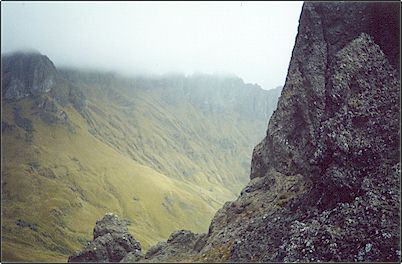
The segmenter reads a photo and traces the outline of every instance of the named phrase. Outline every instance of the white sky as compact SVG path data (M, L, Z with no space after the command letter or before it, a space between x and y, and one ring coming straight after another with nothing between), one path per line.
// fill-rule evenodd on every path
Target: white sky
M273 2L75 2L2 2L1 14L2 53L23 49L35 49L46 55L58 66L72 66L96 68L120 72L124 74L139 73L161 74L171 72L190 74L194 72L235 74L247 82L260 84L265 89L274 88L284 83L297 31L302 2Z

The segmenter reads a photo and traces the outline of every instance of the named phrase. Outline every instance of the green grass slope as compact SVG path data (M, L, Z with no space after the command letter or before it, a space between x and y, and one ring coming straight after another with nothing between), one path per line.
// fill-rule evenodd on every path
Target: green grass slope
M142 245L146 249L158 241L166 239L173 230L187 229L197 232L207 232L210 220L223 203L234 198L248 179L250 159L253 146L264 136L266 120L245 117L233 111L207 111L191 101L181 97L182 93L174 94L175 90L151 89L129 89L126 84L104 80L96 81L90 78L85 84L76 79L78 87L85 92L87 105L84 112L78 113L74 107L57 107L68 115L69 124L51 124L42 118L41 112L30 98L2 105L2 259L7 261L66 261L68 256L92 239L92 230L96 221L107 212L113 212L126 219L129 224L129 230Z
M29 99L18 103L22 110L21 115L32 120L34 131L33 144L27 143L24 137L25 131L15 125L12 132L3 132L3 157L2 186L3 190L2 203L2 224L3 260L39 261L54 260L65 261L68 254L81 247L86 241L91 239L92 229L96 220L109 211L115 212L130 222L130 230L145 248L157 240L164 239L175 229L186 228L205 232L206 225L221 203L208 196L208 191L168 177L121 154L91 135L86 129L86 124L79 114L72 108L66 109L72 121L79 127L74 134L61 125L51 127L29 111L31 106ZM3 118L9 125L14 125L12 104L3 107ZM36 226L36 230L16 225L18 219Z

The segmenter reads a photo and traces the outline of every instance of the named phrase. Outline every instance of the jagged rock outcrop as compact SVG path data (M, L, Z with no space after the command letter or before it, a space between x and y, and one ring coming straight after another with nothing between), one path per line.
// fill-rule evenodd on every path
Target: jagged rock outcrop
M190 260L190 258L195 256L204 245L206 234L195 234L190 231L186 230L180 230L171 234L166 242L158 242L158 244L150 248L145 255L143 259L139 259L136 261L147 262L158 262L163 261L174 262L180 260Z
M266 138L254 150L252 165L251 178L262 177L272 168L287 175L297 172L307 176L315 182L320 207L331 207L334 203L353 200L360 192L361 183L371 169L390 159L396 161L399 154L398 118L399 112L399 81L395 68L369 35L361 32L372 32L373 22L372 16L381 16L381 12L384 8L383 4L355 3L331 3L315 4L309 3L304 6L300 21L299 31L288 74L287 81L275 114L270 120ZM372 37L380 42L390 32L383 31ZM388 43L385 48L399 47L399 40L395 39L395 43ZM388 10L399 12L398 5L388 4ZM392 32L399 29L387 28ZM342 35L336 29L341 30Z
M303 7L297 38L284 87L277 108L269 122L267 136L254 150L251 171L251 181L236 201L227 203L216 214L200 250L191 260L248 262L253 261L303 262L318 261L400 261L400 145L399 102L400 98L399 55L399 3L372 3L326 2L320 3L306 2Z
M42 97L47 94L58 103L63 106L70 103L81 113L85 106L85 98L80 90L62 77L53 63L48 57L37 52L27 51L20 51L13 53L2 55L2 95L4 100L9 101L15 101L30 96L36 98Z
M65 106L72 105L81 115L85 115L86 100L81 91L61 76L51 60L47 56L43 55L38 52L20 52L2 55L2 100L6 103L12 103L28 97L33 101L32 112L40 117L42 121L50 125L55 125L60 124L66 127L71 133L75 133L76 130L64 108ZM34 129L32 125L32 121L28 118L20 118L19 110L15 109L14 116L18 126L22 128L26 131L26 138L27 142L32 143L34 138Z
M228 204L216 214L208 234L207 245L201 252L207 258L212 249L232 242L228 261L396 261L400 258L399 231L399 179L400 175L399 144L400 125L399 118L400 81L396 70L400 65L391 63L382 48L389 54L395 54L395 48L399 46L399 39L387 38L392 42L385 44L384 37L391 35L400 28L390 28L376 32L375 27L382 27L382 22L375 17L385 17L381 11L386 10L392 13L391 20L399 10L398 4L346 3L305 3L301 15L298 35L289 68L286 82L276 110L270 120L266 138L254 149L251 173L251 181L237 201Z
M57 71L54 65L47 56L34 52L19 52L9 55L3 56L2 61L3 72L2 73L2 85L3 89L2 93L5 99L9 100L14 99L20 99L27 96L48 92L56 85L58 77Z
M74 255L69 257L68 262L119 262L130 253L130 256L141 256L141 245L128 231L126 223L117 216L111 213L107 213L101 220L97 221L93 232L94 236L93 241L88 244L82 251L77 253Z

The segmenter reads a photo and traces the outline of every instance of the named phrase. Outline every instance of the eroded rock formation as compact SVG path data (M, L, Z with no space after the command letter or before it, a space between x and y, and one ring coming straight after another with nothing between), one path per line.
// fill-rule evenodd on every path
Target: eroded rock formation
M94 230L94 238L82 251L78 252L74 255L69 257L68 262L119 262L130 253L130 256L135 255L141 256L141 246L140 244L128 231L126 223L117 216L111 213L107 213L101 220L97 221Z

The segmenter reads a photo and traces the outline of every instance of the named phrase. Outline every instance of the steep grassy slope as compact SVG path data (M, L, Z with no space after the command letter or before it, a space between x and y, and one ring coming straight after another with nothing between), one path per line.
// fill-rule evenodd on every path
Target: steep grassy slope
M250 154L254 145L264 136L266 122L276 106L276 101L280 92L280 88L267 92L257 86L247 85L240 79L231 77L227 78L212 76L194 76L190 77L176 76L142 79L126 79L111 75L99 75L95 73L75 72L64 72L70 81L81 87L88 99L88 112L87 119L92 128L91 133L121 153L170 177L198 184L213 191L216 186L229 190L234 198L247 181L249 172ZM246 103L251 97L254 101Z
M50 127L35 115L30 113L30 100L26 99L16 104L4 106L3 118L13 128L3 134L3 169L2 173L3 201L3 220L2 224L3 254L4 259L45 261L46 260L65 260L65 256L89 239L92 227L96 220L106 212L113 211L132 222L129 230L147 247L158 239L164 238L174 229L185 228L205 231L206 224L221 203L208 196L208 191L168 177L140 164L116 151L112 148L93 137L87 130L86 123L72 108L66 110L74 124L81 127L72 133L62 126ZM16 125L12 114L14 105L21 106L21 116L31 119L35 130L32 145L25 141L25 132ZM34 228L22 227L15 224L19 220L32 224ZM222 194L221 200L229 197Z
M252 118L252 113L245 114L233 105L209 104L216 108L204 108L198 99L186 97L179 88L170 82L167 88L149 80L142 81L111 78L104 74L98 74L98 80L94 75L80 72L64 74L70 82L75 84L86 96L86 107L78 110L71 106L61 106L51 96L43 95L41 100L31 97L3 104L2 115L2 256L4 260L35 261L66 261L67 256L90 240L95 221L108 212L114 212L128 221L130 231L145 249L159 241L167 238L172 231L179 229L188 229L197 232L205 232L214 213L225 202L234 198L247 180L252 147L264 136L266 119L261 116ZM56 113L63 118L64 122L57 122L51 117Z

